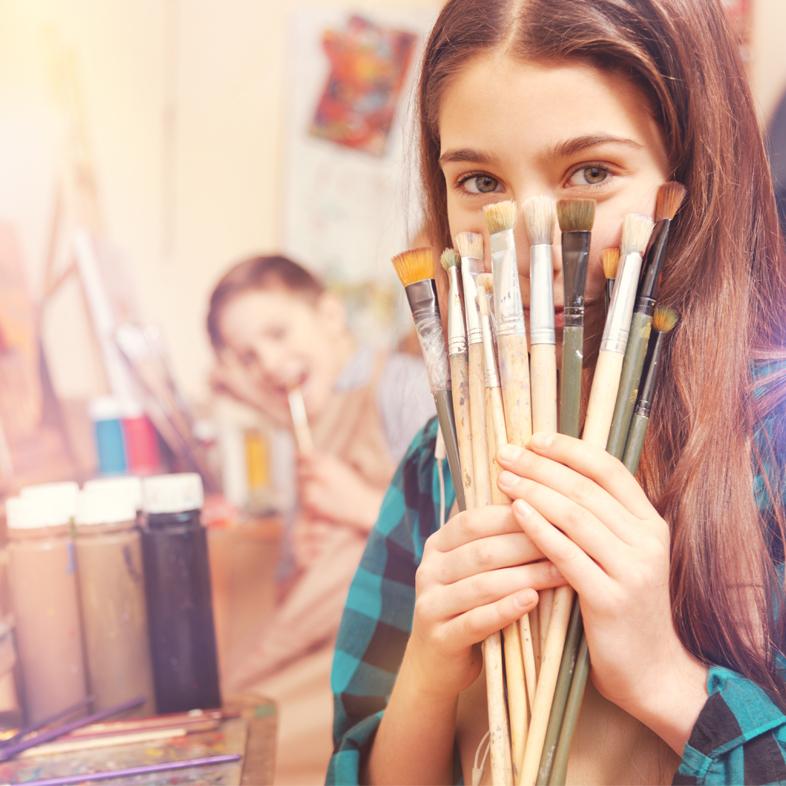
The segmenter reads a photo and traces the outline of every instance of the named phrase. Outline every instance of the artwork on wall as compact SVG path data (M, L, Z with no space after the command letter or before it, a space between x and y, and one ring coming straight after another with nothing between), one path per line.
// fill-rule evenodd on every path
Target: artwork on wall
M311 134L350 148L381 156L387 145L394 117L411 63L417 39L416 33L379 25L364 16L352 15L343 29L328 28L324 31L322 41L325 53L330 63L330 72L316 108L311 127Z

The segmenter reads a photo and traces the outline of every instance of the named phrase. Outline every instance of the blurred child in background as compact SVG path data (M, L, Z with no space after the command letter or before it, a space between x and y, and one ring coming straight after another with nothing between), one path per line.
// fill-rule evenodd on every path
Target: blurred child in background
M393 471L419 427L434 411L423 361L410 355L375 351L356 339L348 329L344 306L311 272L284 256L258 256L235 265L220 279L210 298L207 326L217 361L213 376L214 387L255 409L269 425L292 433L288 394L295 388L301 390L315 447L307 455L293 447L273 455L273 462L290 461L297 478L298 498L285 539L285 553L295 565L273 620L260 633L258 645L234 674L227 675L226 690L255 690L278 701L279 737L276 783L320 782L331 750L330 728L331 706L329 675L332 648L346 593Z

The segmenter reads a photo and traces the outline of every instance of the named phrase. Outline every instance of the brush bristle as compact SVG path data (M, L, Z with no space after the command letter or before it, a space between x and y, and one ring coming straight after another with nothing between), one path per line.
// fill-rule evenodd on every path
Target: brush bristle
M556 212L554 199L548 196L536 196L528 199L524 202L523 208L525 225L531 245L552 244L556 219Z
M652 328L658 332L668 333L674 328L678 320L678 314L671 308L664 306L656 306L652 320Z
M490 274L478 274L476 279L477 291L477 299L479 310L481 315L487 315L490 313L489 306L489 302L493 289L493 276Z
M562 232L591 231L594 222L596 202L591 199L562 199L557 202L556 209L558 222Z
M499 232L509 230L514 227L516 218L517 206L515 202L511 200L507 200L483 206L483 213L487 228L490 234L495 234Z
M616 279L620 257L620 249L615 247L603 249L601 255L602 267L605 279Z
M432 247L423 247L406 251L393 257L392 262L395 270L401 282L405 287L415 283L435 277L435 265Z
M440 260L443 270L448 271L452 268L458 266L460 261L458 253L453 248L448 248L443 251Z
M645 250L654 226L653 220L648 216L641 214L632 213L625 216L622 233L620 252L622 257L632 253L643 254Z
M462 258L483 259L483 238L482 234L475 232L462 232L455 236L455 244Z
M664 219L673 219L683 202L687 192L685 186L678 182L674 181L669 181L661 186L658 191L656 199L655 218L657 222Z

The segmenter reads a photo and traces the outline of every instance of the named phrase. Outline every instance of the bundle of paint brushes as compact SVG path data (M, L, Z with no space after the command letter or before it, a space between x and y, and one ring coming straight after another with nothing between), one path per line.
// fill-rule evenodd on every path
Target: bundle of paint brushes
M440 260L450 279L446 343L437 298L435 257L431 248L414 249L394 257L393 264L407 294L429 375L460 509L510 502L497 487L496 450L505 443L524 446L533 432L561 432L606 449L635 474L645 436L665 340L678 319L673 310L656 306L656 294L671 223L685 196L684 186L672 181L659 188L655 220L635 213L624 217L620 250L608 249L601 255L607 283L606 321L581 429L584 340L584 295L595 206L594 200L562 200L557 204L549 197L532 197L523 204L522 213L530 243L530 300L528 336L520 288L514 230L519 208L513 201L501 202L484 207L492 274L484 273L484 240L482 234L466 232L455 237L456 250L445 249ZM570 586L541 592L537 610L483 643L489 721L492 781L495 786L564 784L568 754L590 666L578 604ZM557 372L557 327L553 291L553 239L558 222L560 228L564 293L561 366Z

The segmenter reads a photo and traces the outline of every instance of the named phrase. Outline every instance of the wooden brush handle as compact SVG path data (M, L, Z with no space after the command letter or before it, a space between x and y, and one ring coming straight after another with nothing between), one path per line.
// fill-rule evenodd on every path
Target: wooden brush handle
M492 782L493 786L513 786L513 776L508 719L505 705L502 643L499 633L494 633L485 640L482 647L486 678L489 730L489 743L491 762Z
M534 708L532 715L523 764L518 786L535 786L558 676L564 644L570 618L574 594L572 588L565 586L557 589L554 593L554 602L546 645L543 651Z
M452 394L456 432L461 470L461 479L467 510L475 507L474 498L472 437L470 415L469 380L468 358L466 354L456 354L449 357L451 374Z
M609 434L618 391L623 361L623 354L614 352L601 351L598 358L592 384L582 439L590 444L605 449Z
M530 348L531 364L532 422L533 431L552 433L557 431L557 382L556 349L554 344L536 344Z
M508 443L524 446L532 434L532 419L529 362L527 350L526 336L505 335L499 337L497 342L499 369Z
M483 349L480 343L469 344L468 350L470 422L471 428L474 498L477 506L491 504L491 489L488 458L488 450L486 433L485 392L483 369Z

